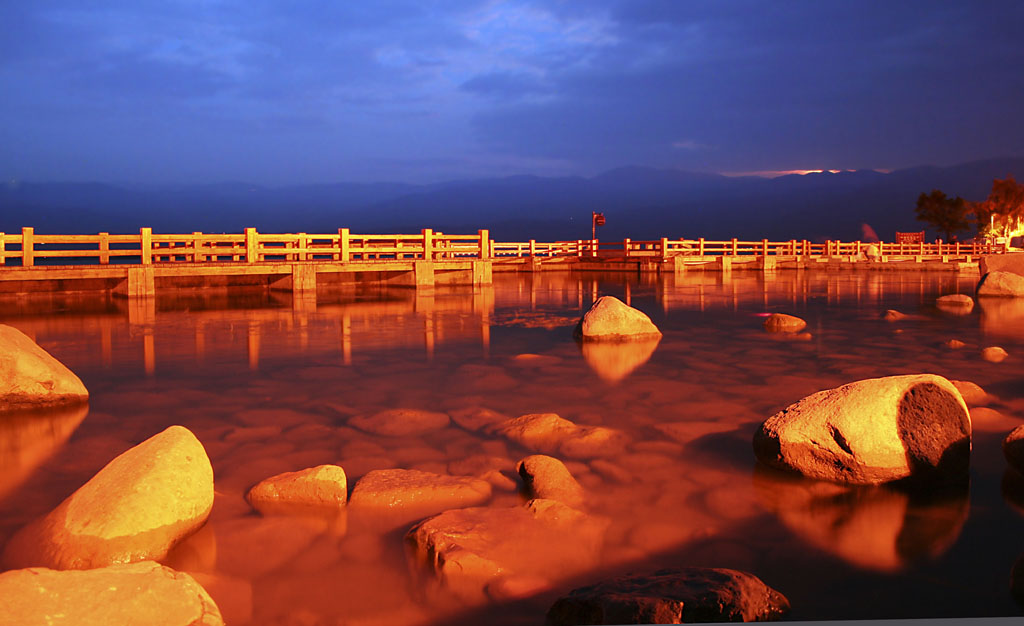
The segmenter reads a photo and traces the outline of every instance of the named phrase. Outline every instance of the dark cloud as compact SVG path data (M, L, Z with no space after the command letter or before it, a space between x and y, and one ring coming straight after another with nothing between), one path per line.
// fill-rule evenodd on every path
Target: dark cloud
M595 0L583 3L526 0L496 3L487 0L281 3L268 0L171 3L106 2L85 4L67 1L0 4L5 33L0 44L0 136L18 151L0 151L0 175L37 178L60 176L101 178L246 179L285 183L338 180L339 172L366 179L452 178L463 174L582 173L633 163L721 171L809 168L894 168L926 163L945 164L1021 151L1024 133L1017 110L1024 97L1024 44L1017 31L1024 18L1024 4L1008 0L985 2L815 2Z

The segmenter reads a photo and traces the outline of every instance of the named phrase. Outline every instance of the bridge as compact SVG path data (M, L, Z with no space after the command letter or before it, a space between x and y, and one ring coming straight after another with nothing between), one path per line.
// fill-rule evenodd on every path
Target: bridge
M43 291L108 291L131 298L155 295L157 289L251 285L292 292L297 298L315 297L317 286L370 281L421 288L443 285L490 285L493 271L589 270L680 273L694 270L844 268L883 269L913 265L920 269L962 270L975 268L981 255L1006 252L1005 245L946 243L877 243L829 241L815 243L806 240L768 241L681 239L602 241L598 240L495 242L486 229L473 234L449 234L427 229L415 234L356 234L343 227L332 233L267 234L248 227L241 233L214 233L162 234L143 227L137 234L54 235L37 234L30 226L15 234L0 233L0 293L25 293Z

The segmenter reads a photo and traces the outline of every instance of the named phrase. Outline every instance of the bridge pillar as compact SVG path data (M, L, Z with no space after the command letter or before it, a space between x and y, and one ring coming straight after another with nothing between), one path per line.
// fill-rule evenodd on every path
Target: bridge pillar
M126 296L130 298L145 297L151 297L155 296L155 292L154 269L152 265L138 267L129 267L127 270L127 276L125 282L120 284L114 291L115 294Z
M414 261L414 284L416 288L425 287L433 287L435 284L434 269L434 264L430 261Z
M682 274L686 272L686 266L683 256L678 255L673 257L673 266L674 274Z
M730 272L732 268L732 258L727 255L722 255L717 258L717 266L721 271L726 272Z
M490 261L474 261L472 270L473 276L473 285L489 285L493 283L492 276L492 265Z
M316 291L316 270L315 266L307 264L292 264L292 291L296 293L311 293L315 295Z
M758 263L759 267L762 271L774 271L777 267L777 258L774 256L761 256Z

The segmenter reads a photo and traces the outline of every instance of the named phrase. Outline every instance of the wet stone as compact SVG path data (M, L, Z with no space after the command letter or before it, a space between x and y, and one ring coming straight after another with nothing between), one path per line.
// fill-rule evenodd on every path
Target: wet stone
M807 324L806 321L798 317L786 314L777 313L773 313L765 319L763 325L765 329L770 332L776 332L795 333L805 328Z
M776 620L789 611L789 602L782 594L768 586L752 574L728 569L685 567L659 570L645 574L632 574L575 589L555 602L547 613L547 624L554 626L573 626L581 624L654 624Z
M527 493L533 498L543 498L558 501L575 508L580 508L584 501L584 491L582 486L578 483L564 463L557 459L546 455L531 455L521 460L515 467L523 481Z
M347 499L347 488L346 475L342 467L335 465L321 465L316 467L276 475L265 479L250 489L246 495L246 500L259 510L261 506L279 504L293 504L311 506L343 506Z
M481 406L471 406L450 411L450 417L457 425L469 431L479 431L510 419L510 416L503 414Z
M59 361L36 344L33 340L16 328L0 324L0 411L13 408L66 403L79 403L88 400L89 393L80 379Z
M409 469L386 469L370 471L355 484L349 505L365 512L379 513L386 517L395 517L396 524L399 520L414 520L449 509L477 506L490 500L492 491L491 484L482 479L466 476L452 476Z
M981 352L981 355L984 360L995 363L1001 362L1007 358L1008 354L1006 350L1001 347L995 346L985 347Z

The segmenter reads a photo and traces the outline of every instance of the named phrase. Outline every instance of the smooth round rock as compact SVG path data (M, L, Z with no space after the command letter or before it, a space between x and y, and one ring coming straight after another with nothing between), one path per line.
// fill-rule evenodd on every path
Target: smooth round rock
M684 567L659 570L644 574L623 576L576 589L556 601L548 611L546 623L552 626L573 626L587 624L669 624L776 620L789 611L790 605L786 597L765 584L754 575L736 570L715 568Z
M1008 354L1006 350L997 346L991 346L983 349L982 348L981 355L984 360L995 363L1001 362L1007 358Z
M590 308L582 317L575 328L574 335L578 340L591 341L595 340L606 341L618 341L661 336L661 332L644 312L627 305L613 296L602 296L596 300Z
M542 498L558 501L575 508L579 508L584 502L584 489L575 479L563 462L553 457L545 455L531 455L523 459L517 464L516 469L523 481L527 492L533 498Z
M806 321L798 317L790 315L778 313L773 313L764 320L764 329L770 332L798 332L806 327Z
M317 507L324 506L340 506L345 504L347 499L347 479L343 468L336 465L321 465L316 467L276 475L266 479L251 488L246 495L246 500L257 509L265 505L290 504Z
M936 299L936 304L941 308L961 308L969 311L973 309L974 305L974 300L970 296L963 294L948 294L940 297Z
M90 569L118 563L163 559L174 545L200 528L209 516L214 500L213 470L203 446L189 430L181 426L173 426L122 453L114 459L50 513L24 527L13 536L6 546L2 561L12 567L42 566L57 569Z
M754 437L754 452L759 461L769 466L814 478L852 484L877 484L915 476L957 481L966 480L971 444L971 423L967 406L956 387L946 379L933 374L919 374L863 380L813 394L779 412L764 422Z
M74 402L82 402L88 399L88 392L81 380L63 364L36 344L33 340L16 328L0 324L0 410Z
M148 626L222 626L224 622L217 606L207 592L188 574L174 571L151 560L82 571L63 571L41 568L11 570L0 575L0 624L23 625L109 626L119 624L144 624Z

